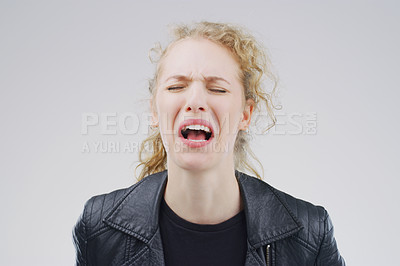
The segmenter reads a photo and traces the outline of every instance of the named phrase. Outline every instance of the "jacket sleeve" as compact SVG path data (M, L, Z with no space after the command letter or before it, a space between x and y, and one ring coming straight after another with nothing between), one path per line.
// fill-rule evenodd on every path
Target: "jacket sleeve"
M79 266L86 266L87 264L87 236L85 220L85 213L86 207L85 205L85 209L79 218L73 230L73 239L76 251L76 265Z
M316 262L316 266L345 266L345 261L341 256L337 247L336 241L334 237L334 228L331 220L326 210L325 211L325 217L323 223L324 234L322 240Z

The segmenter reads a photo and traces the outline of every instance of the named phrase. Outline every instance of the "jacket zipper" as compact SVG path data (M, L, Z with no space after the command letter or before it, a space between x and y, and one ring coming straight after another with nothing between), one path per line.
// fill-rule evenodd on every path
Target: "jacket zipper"
M269 266L270 266L270 253L269 255L270 251L270 245L269 243L266 247L266 265Z

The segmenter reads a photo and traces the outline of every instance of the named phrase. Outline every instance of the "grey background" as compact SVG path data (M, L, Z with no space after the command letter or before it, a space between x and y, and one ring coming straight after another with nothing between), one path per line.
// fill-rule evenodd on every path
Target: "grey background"
M291 133L290 126L280 126L280 132L256 137L254 148L265 169L265 180L274 186L295 196L326 207L332 216L340 249L349 265L396 265L399 247L398 182L399 163L398 118L400 42L399 33L399 4L395 1L204 1L70 1L13 1L1 0L0 5L0 67L1 175L0 198L2 209L0 247L0 265L72 265L75 255L71 235L72 228L82 210L84 202L93 195L128 186L134 182L132 163L137 159L136 152L82 152L82 145L87 141L139 142L145 135L103 134L99 125L90 129L88 135L82 135L81 116L86 113L143 113L148 111L146 103L146 79L152 75L153 67L147 57L149 48L157 41L167 41L167 25L176 22L189 22L203 19L241 24L249 28L269 49L275 67L280 77L280 101L283 106L281 122L290 114L317 113L317 134Z

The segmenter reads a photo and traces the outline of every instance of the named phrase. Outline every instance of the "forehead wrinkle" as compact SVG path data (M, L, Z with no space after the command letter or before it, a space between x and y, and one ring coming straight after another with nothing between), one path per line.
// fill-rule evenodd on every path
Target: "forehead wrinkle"
M211 82L222 81L230 85L231 85L227 80L221 77L215 76L206 76L202 75L204 80L211 83Z
M180 81L191 81L193 79L192 76L193 75L188 76L180 74L176 74L178 75L173 75L167 78L165 81L166 82L172 79L174 79Z
M226 83L229 85L231 85L231 83L227 80L221 77L217 76L206 76L202 74L201 73L202 79L202 80L207 82L208 83L216 82L221 81ZM193 76L195 75L191 74L190 76L183 75L177 74L179 75L174 75L167 78L165 81L166 82L172 79L174 79L180 81L192 81L194 80Z

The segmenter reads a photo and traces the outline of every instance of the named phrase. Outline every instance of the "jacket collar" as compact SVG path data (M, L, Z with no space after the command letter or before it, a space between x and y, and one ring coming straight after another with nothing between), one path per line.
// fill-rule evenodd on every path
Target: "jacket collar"
M246 217L248 238L249 243L255 248L257 248L264 245L289 236L301 229L301 225L296 217L290 210L285 202L276 192L273 188L266 183L256 178L237 171L236 175L242 195ZM149 176L132 186L125 195L108 214L103 221L108 225L135 237L148 244L150 243L152 238L158 231L158 223L160 203L165 189L167 178L167 171L163 171Z
M268 184L261 180L237 171L236 174L241 191L242 197L244 203L249 243L255 248L262 246L287 237L299 231L302 227L300 223L287 204L278 194L276 190Z

